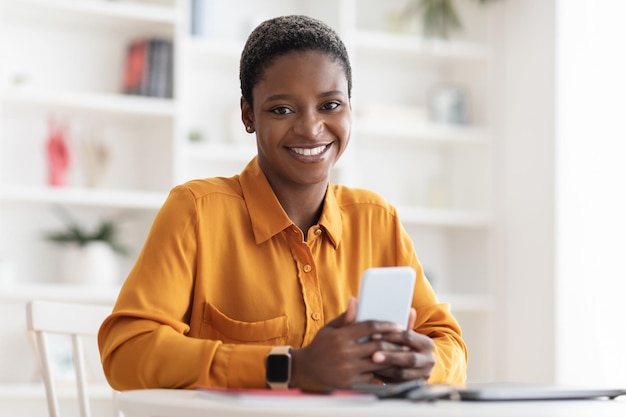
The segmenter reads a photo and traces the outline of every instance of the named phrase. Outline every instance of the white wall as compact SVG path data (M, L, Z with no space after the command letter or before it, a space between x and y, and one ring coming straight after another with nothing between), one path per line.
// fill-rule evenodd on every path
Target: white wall
M626 121L626 56L624 52L626 4L623 0L558 0L557 5L557 121L556 208L557 218L556 289L557 356L556 379L561 382L609 384L626 386L626 272L624 261L626 254Z
M555 245L554 224L554 2L550 0L505 0L496 3L501 9L499 14L500 36L496 51L498 59L495 71L504 105L496 109L498 182L498 240L495 290L497 295L497 335L496 378L502 380L552 382L554 375L554 249Z
M498 185L498 228L499 238L496 291L498 295L498 329L499 349L496 359L496 378L504 380L626 386L626 356L622 353L626 344L626 273L622 263L626 253L626 134L623 100L626 96L626 58L624 54L626 3L622 0L507 0L499 2L501 38L498 45L498 83L505 105L497 110L498 168L503 174Z

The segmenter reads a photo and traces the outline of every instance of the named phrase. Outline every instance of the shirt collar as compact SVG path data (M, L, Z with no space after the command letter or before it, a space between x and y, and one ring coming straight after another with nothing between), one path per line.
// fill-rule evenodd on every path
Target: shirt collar
M343 230L341 213L337 201L335 194L335 187L331 184L329 184L325 197L324 207L319 222L320 226L325 229L335 249L337 248L340 242Z
M289 227L293 224L280 204L258 163L256 155L240 174L240 182L244 199L248 208L256 243L260 244ZM329 186L326 193L323 210L320 219L319 224L327 233L335 248L339 245L342 228L341 216L339 208L334 192L334 187Z

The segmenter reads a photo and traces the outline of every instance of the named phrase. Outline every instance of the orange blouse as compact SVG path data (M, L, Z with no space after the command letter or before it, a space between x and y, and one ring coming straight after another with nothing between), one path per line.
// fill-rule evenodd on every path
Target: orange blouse
M198 386L241 387L265 387L265 356L273 345L304 346L311 342L319 329L346 309L349 296L357 296L362 272L368 267L410 265L418 272L412 304L418 311L414 330L432 337L435 343L436 364L429 382L446 383L464 382L466 376L467 352L459 326L446 304L439 304L416 256L411 239L403 228L394 207L373 192L329 184L319 223L309 229L306 242L302 233L287 216L254 158L240 175L229 178L211 178L192 181L174 188L157 215L141 252L122 288L112 313L102 324L98 339L105 374L113 389L160 388L192 388Z

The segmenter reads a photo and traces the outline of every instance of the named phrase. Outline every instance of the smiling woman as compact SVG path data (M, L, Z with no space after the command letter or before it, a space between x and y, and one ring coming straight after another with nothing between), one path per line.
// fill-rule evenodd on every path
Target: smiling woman
M430 382L464 382L468 355L458 324L446 305L439 304L394 207L374 192L330 183L330 173L349 143L351 128L351 68L344 45L335 32L323 22L304 16L283 16L263 22L251 34L241 56L241 118L246 131L256 135L258 153L238 176L190 181L174 188L156 217L141 254L121 289L114 311L100 328L99 343L105 374L114 389L222 387L273 388L345 388L374 381L398 381L427 378ZM415 269L416 279L407 329L386 321L355 321L359 279L366 268L403 265Z

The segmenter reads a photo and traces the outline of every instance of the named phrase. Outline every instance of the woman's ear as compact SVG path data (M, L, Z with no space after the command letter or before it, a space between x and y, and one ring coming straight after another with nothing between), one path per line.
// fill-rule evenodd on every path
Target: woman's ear
M253 113L252 108L248 102L241 96L240 102L241 112L241 117L247 133L252 133L255 131Z

